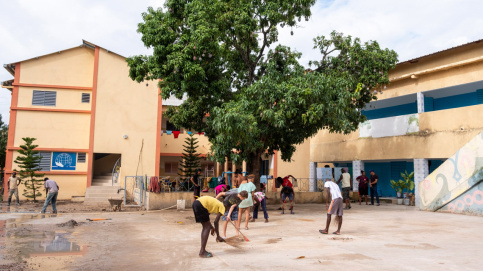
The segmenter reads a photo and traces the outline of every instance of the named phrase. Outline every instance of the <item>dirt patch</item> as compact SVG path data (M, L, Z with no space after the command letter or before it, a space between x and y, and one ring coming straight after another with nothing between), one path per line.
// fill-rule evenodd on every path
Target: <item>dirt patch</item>
M425 243L421 243L417 245L411 245L393 244L385 244L386 247L400 248L411 249L421 249L425 250L432 249L436 249L440 248L440 247L432 245L432 244Z
M330 259L333 260L374 260L374 258L362 254L356 253L352 254L341 254L330 256Z
M226 244L227 244L233 247L237 248L241 248L241 244L245 241L244 240L239 238L235 236L234 237L230 237L225 239Z
M264 243L268 244L272 244L277 243L283 239L281 238L272 238L274 239L269 239Z
M331 240L338 240L345 241L349 241L353 240L353 238L345 237L332 237L328 239Z
M72 219L64 223L57 224L58 227L73 227L78 226L82 224L83 224L83 222L79 223L76 221Z
M20 271L25 270L26 266L26 265L23 261L22 263L18 263L4 264L0 264L0 271L6 270L11 271Z

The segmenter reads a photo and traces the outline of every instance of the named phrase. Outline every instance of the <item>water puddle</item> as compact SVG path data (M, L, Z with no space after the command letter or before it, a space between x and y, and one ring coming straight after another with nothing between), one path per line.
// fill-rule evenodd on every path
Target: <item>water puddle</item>
M31 214L3 220L0 220L0 265L13 263L22 264L22 267L27 267L30 269L41 269L58 270L64 268L70 264L74 258L84 256L87 251L87 247L71 241L71 235L76 235L76 231L73 230L74 226L69 227L70 223L56 224L40 224L42 225L22 224L32 220L54 218L58 215L40 214Z

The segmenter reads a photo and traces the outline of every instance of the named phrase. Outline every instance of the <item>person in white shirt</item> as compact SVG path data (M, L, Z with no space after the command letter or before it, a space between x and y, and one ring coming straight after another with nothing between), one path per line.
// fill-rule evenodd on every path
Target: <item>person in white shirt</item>
M345 172L345 169L341 169L341 173L342 173L338 181L337 182L337 186L342 180L342 192L343 200L345 201L346 205L345 209L351 209L350 198L350 191L352 190L352 186L351 177L349 173Z
M342 223L343 207L343 202L341 192L338 185L331 180L327 179L324 185L327 191L326 200L326 206L328 211L327 216L326 228L318 231L323 234L328 234L330 222L331 222L331 215L336 215L336 220L338 220L338 230L332 233L335 234L340 235L340 231ZM331 202L330 207L328 201L331 196Z

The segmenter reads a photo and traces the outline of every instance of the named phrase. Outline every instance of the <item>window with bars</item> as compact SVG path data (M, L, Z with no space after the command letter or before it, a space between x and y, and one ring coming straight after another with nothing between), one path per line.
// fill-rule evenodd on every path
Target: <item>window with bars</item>
M82 93L82 95L81 102L84 103L90 103L90 93Z
M51 161L52 153L50 152L39 152L39 155L41 159L39 164L40 170L41 171L50 171L51 169Z
M34 90L33 92L32 105L47 106L56 106L56 91L44 91Z
M80 163L85 163L86 161L86 153L77 153L77 162Z

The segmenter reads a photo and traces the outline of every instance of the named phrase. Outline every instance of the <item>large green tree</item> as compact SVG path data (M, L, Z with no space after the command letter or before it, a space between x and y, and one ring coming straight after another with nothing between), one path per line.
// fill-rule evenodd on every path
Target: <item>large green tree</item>
M293 30L302 18L307 20L311 15L310 7L317 1L311 0L261 1L257 0L236 1L228 0L167 0L163 9L149 9L143 15L143 22L137 26L145 46L154 49L151 56L135 56L127 59L130 69L130 77L137 81L161 79L159 84L164 98L174 96L181 99L184 94L188 97L181 106L170 108L166 114L174 125L205 132L212 144L212 157L220 163L228 157L236 163L247 160L247 170L259 177L261 166L261 155L265 152L281 151L283 160L290 160L296 146L322 128L333 132L349 133L357 129L359 123L365 119L361 112L363 107L375 97L374 92L389 83L388 72L397 62L397 54L392 50L380 48L376 41L362 43L359 39L333 32L328 37L320 36L314 38L315 47L320 53L321 57L310 62L310 67L304 67L299 62L301 55L288 47L277 43L280 28L289 27Z
M37 202L37 198L42 195L41 191L43 187L43 178L44 174L36 173L41 170L40 165L41 158L38 151L34 149L39 146L32 143L37 139L33 138L27 137L26 138L22 138L25 144L20 145L20 150L17 150L19 154L15 160L15 162L21 170L17 170L21 178L25 185L25 188L23 194L25 197L33 199L34 202Z

